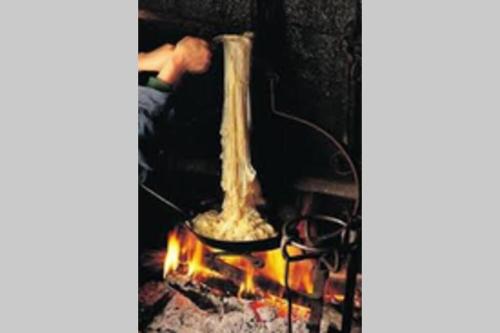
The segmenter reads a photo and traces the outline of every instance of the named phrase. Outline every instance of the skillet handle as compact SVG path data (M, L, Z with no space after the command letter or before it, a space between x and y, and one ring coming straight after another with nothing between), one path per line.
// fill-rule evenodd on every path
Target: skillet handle
M169 207L177 212L182 215L184 219L189 219L190 215L186 211L182 209L178 206L170 201L166 199L150 188L143 184L140 184L141 188L143 189L158 200Z

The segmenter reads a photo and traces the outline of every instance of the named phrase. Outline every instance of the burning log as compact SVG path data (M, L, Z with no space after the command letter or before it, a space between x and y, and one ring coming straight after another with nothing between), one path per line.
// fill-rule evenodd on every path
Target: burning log
M286 333L286 320L284 314L280 312L274 303L258 300L239 299L235 296L215 296L212 289L205 285L205 282L195 282L180 274L172 273L166 279L165 288L171 288L175 294L164 308L163 313L159 313L142 332L146 333L159 332L169 333L179 332L206 333L210 332L233 333L249 333L253 332L272 333ZM294 333L309 333L304 318L294 317Z
M239 268L229 264L220 259L216 256L212 254L208 254L205 258L205 265L209 268L215 271L219 272L226 278L230 280L237 285L241 285L244 281L246 272ZM259 289L275 296L279 297L283 297L284 291L284 287L276 281L269 279L261 275L253 277L256 285Z
M205 265L211 269L221 273L225 277L237 285L243 283L245 275L244 271L236 267L226 263L211 254L206 257ZM262 275L259 275L254 277L255 284L258 289L268 294L282 298L285 296L285 289L281 284ZM316 302L303 294L297 292L291 291L290 296L294 304L310 307ZM225 281L226 286L231 285L226 282ZM231 293L232 297L237 293Z
M187 290L179 290L179 286L190 286L197 285L197 288L204 288L207 292L206 288L210 288L211 293L220 296L238 296L241 286L245 280L246 272L242 269L225 262L213 253L207 253L204 258L204 265L209 272L217 272L220 276L206 276L202 277L203 283L197 282L187 276L181 274L188 271L188 267L185 263L181 263L177 270L180 274L170 274L168 281L172 287L182 293L196 303L200 302L204 303L210 301L193 299ZM257 294L266 294L281 298L285 298L285 288L278 282L261 275L254 275L253 279L257 290ZM315 307L318 301L309 297L302 293L296 292L292 290L289 295L293 303L301 306L305 306L310 308ZM245 294L245 298L255 298L255 295Z
M190 277L185 273L188 267L181 265L177 272L169 273L164 282L152 282L142 287L139 298L140 304L141 318L139 328L144 333L161 332L165 333L184 332L202 333L206 332L247 333L254 332L271 333L286 333L286 302L282 297L283 288L277 283L261 276L255 277L256 287L265 288L267 296L252 300L238 298L238 283L243 282L245 273L241 269L224 262L220 258L212 257L204 263L208 269L217 269L233 279L214 276L199 278ZM325 305L323 315L324 321L321 326L321 333L330 332L333 327L340 327L341 315L334 309ZM298 311L293 318L294 333L310 333L306 321L305 308L294 306L294 311ZM292 293L292 298L295 304L310 305L310 300L299 293Z
M277 303L263 300L246 300L231 296L215 296L211 294L212 290L200 282L195 284L185 276L173 273L167 277L167 283L155 282L141 288L139 299L141 306L150 311L146 318L143 312L139 328L141 333L181 333L207 333L211 332L230 333L249 333L253 332L270 333L287 333L286 317ZM325 307L323 315L324 321L321 326L321 333L336 332L335 327L339 327L341 320L341 315L332 308ZM299 316L294 316L293 323L293 333L310 333L306 323L306 318ZM359 327L355 326L351 333L360 333Z
M213 294L213 290L204 284L193 281L189 278L185 276L175 274L168 277L167 281L168 285L186 297L193 302L196 306L202 310L209 312L213 312L222 313L223 311L222 302L221 304L220 298Z
M205 257L205 265L209 268L217 272L239 285L243 282L245 276L245 272L238 268L234 266L228 264L217 258L217 256L212 253L208 253Z
M314 312L318 319L324 311L338 313L332 306L331 300L341 302L338 292L345 279L341 278L334 284L330 284L330 294L321 292L314 287L318 285L311 274L316 262L304 261L290 266L290 285L292 289L285 295L284 278L285 262L279 250L237 255L228 253L216 252L199 241L194 234L183 228L172 231L168 236L167 251L164 255L163 268L165 280L165 287L173 291L175 300L170 300L163 312L164 319L158 319L161 314L157 315L154 321L163 328L165 323L179 326L179 332L205 332L207 327L213 327L216 332L243 332L242 323L254 327L252 320L258 322L274 323L279 319L283 327L272 330L257 330L261 332L281 332L282 328L286 329L288 318L288 299L292 300L292 325L296 320L305 325L307 318L311 319ZM187 320L197 328L192 330L186 330L186 326L180 326L172 321L174 317L179 321ZM320 332L317 319L310 328L302 332ZM320 320L322 333L334 325ZM195 313L198 319L183 319L186 311ZM223 318L230 318L226 326L220 324ZM199 324L206 320L211 321L206 327ZM177 330L170 329L164 332L177 332ZM147 327L157 326L151 324ZM295 250L291 246L290 251Z

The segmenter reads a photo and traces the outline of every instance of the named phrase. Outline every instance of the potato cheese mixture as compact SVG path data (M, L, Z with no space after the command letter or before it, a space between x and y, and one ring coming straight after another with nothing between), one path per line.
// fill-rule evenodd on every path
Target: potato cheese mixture
M211 238L232 241L249 241L269 238L276 235L276 231L260 215L255 207L264 203L256 172L251 163L249 133L251 122L251 115L249 90L250 68L250 61L252 45L252 39L250 34L242 35L224 35L219 37L224 46L224 100L222 121L220 130L222 150L222 173L221 184L224 194L224 199L221 212L211 211L200 214L193 219L194 231Z

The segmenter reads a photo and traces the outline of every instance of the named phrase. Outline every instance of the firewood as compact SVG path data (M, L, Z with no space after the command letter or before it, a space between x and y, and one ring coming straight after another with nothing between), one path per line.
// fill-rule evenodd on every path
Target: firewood
M206 326L186 330L194 332L205 332L208 328L218 329L230 333L239 333L246 332L244 328L233 324L240 322L245 322L249 329L254 329L261 321L265 323L266 329L259 330L259 332L286 332L286 318L273 316L273 304L263 301L264 308L260 307L252 310L253 301L238 298L239 286L243 283L246 273L241 269L225 262L216 256L208 255L203 263L206 268L219 273L221 277L216 276L191 278L186 275L187 269L186 264L181 264L177 272L169 273L166 278L164 286L173 292L181 295L199 310L199 320L204 322ZM258 294L262 292L284 299L289 296L294 304L305 306L309 308L314 308L320 300L312 299L306 295L293 291L286 295L284 287L276 281L258 274L254 279ZM341 316L338 311L332 305L326 302L323 307L323 319L321 325L321 333L335 331L340 326ZM168 308L175 313L163 314L169 318L180 316L184 313L193 310L173 307L169 305ZM306 327L306 323L302 319L294 317L293 325L299 329L294 332L310 332ZM143 322L152 322L151 315ZM227 326L221 325L223 321ZM159 308L162 303L157 303ZM154 313L159 313L157 309ZM240 327L239 331L236 326Z
M205 265L212 270L219 272L223 276L239 285L243 281L245 276L245 272L244 272L238 268L224 262L216 256L212 254L207 254L205 257Z
M206 285L192 281L184 276L177 275L173 274L168 277L167 282L168 286L174 289L186 297L193 302L196 306L202 310L209 312L222 312L223 305L221 300L211 292L211 291Z

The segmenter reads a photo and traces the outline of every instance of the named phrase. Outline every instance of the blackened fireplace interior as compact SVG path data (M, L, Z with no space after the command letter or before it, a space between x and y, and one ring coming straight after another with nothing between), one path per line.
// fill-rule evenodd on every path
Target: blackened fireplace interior
M360 328L360 314L354 303L356 289L359 285L361 256L360 147L360 120L358 49L359 7L356 3L353 8L355 15L343 27L332 32L345 51L353 53L348 57L329 55L342 64L328 69L339 68L346 70L343 94L327 93L334 99L340 99L339 117L332 116L336 111L329 100L321 101L321 92L309 93L310 87L295 93L306 85L299 74L301 66L294 63L294 35L300 26L294 23L286 4L280 1L258 1L247 7L249 15L237 15L233 18L226 12L223 20L218 21L196 17L187 17L178 6L170 8L168 2L140 2L139 39L139 51L147 51L166 42L174 43L185 35L194 35L209 39L221 33L241 33L248 30L257 32L252 63L252 160L262 184L264 195L277 209L283 221L282 245L291 244L302 248L302 257L283 251L283 256L290 262L310 257L318 261L314 275L315 288L309 321L310 332L319 332L323 304L321 300L326 278L330 272L345 271L344 300L335 306L343 316L336 330L348 333L355 326ZM161 141L164 147L159 170L148 182L147 186L161 196L186 209L197 206L201 201L221 198L220 179L220 140L219 135L223 90L223 63L221 46L214 45L213 65L205 75L185 77L176 91L177 108L174 120ZM166 249L167 236L181 221L179 214L149 193L140 189L139 196L139 277L140 287L150 281L163 279L161 273L144 263L151 252ZM306 235L300 238L295 230L306 220ZM283 296L293 302L294 297L301 298L292 290L288 290ZM143 84L150 73L141 73L138 84Z

